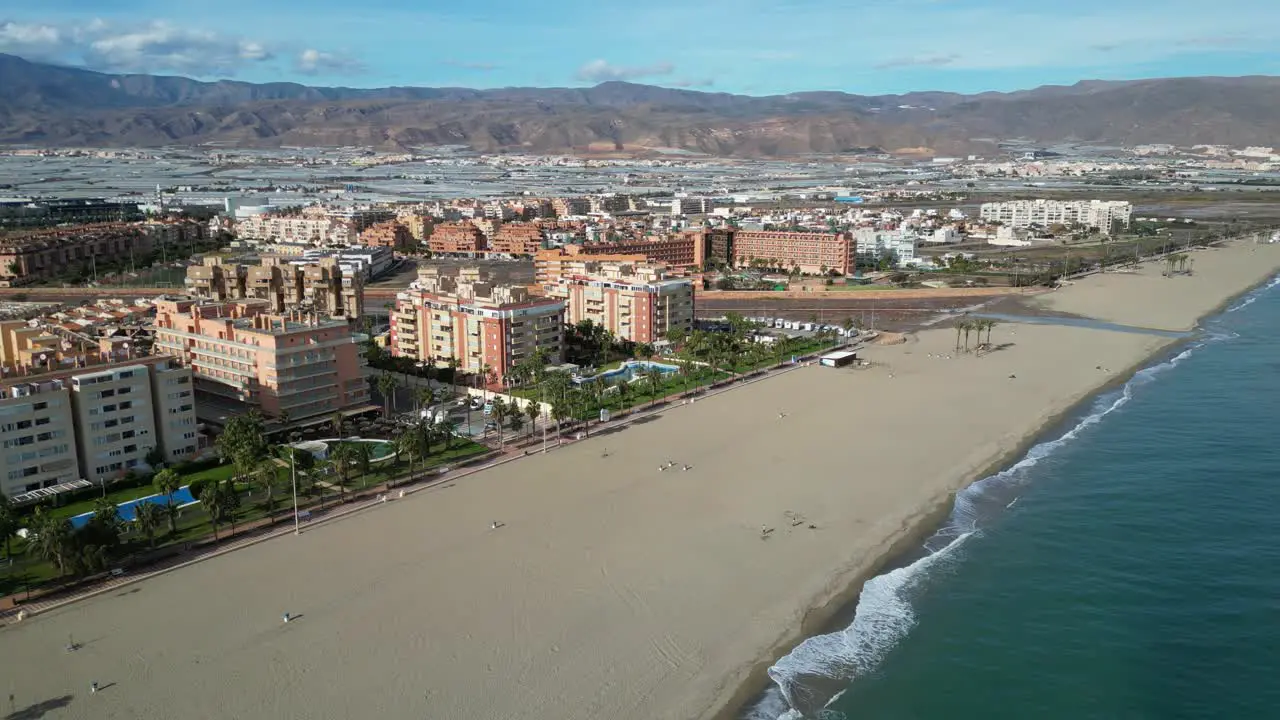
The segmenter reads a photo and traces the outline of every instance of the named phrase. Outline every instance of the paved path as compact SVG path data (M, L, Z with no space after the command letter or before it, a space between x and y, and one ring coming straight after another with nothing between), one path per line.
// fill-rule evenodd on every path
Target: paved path
M778 367L754 377L740 377L714 388L704 388L689 396L679 395L649 408L638 409L614 420L589 426L580 437L572 425L567 432L544 443L541 436L510 441L487 462L458 469L445 468L437 470L434 478L399 485L387 492L365 491L355 496L345 505L332 505L322 510L303 511L313 518L302 522L301 532L314 525L335 521L419 491L447 484L476 473L541 452L553 450L602 433L614 432L645 418L797 369L811 363L811 361ZM0 624L17 621L19 611L27 619L74 602L104 594L189 565L271 539L294 533L293 523L277 520L273 525L266 519L240 525L235 538L181 553L171 559L135 572L103 578L71 594L52 593L48 598L38 598L0 613Z

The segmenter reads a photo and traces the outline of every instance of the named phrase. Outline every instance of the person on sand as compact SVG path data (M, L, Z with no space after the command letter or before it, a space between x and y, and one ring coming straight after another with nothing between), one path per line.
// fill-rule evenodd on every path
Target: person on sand
M90 690L91 694L96 694L99 688L99 684L96 682L91 682L90 686Z
M283 614L283 622L286 624L290 622L291 621L291 617L290 613L286 612L284 613Z

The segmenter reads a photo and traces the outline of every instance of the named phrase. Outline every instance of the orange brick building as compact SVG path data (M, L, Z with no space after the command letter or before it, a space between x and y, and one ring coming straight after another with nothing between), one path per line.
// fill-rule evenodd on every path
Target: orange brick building
M432 253L457 254L463 254L474 256L487 250L487 241L480 229L470 222L457 222L453 223L442 223L434 228L427 244Z
M543 238L541 228L535 223L508 223L501 226L491 239L488 252L516 256L533 255L541 250Z
M760 266L785 270L798 267L802 273L817 274L833 270L846 275L851 274L855 266L856 244L849 235L841 233L820 233L777 231L740 231L734 234L732 246L734 265L739 267Z
M390 247L395 250L404 251L408 249L413 242L413 236L408 227L396 221L385 221L371 226L360 233L359 240L361 245Z

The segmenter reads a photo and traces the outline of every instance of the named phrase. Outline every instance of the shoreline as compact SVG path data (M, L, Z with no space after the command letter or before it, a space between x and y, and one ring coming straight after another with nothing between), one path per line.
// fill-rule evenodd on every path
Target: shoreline
M934 498L902 528L902 532L882 544L883 552L876 553L873 560L841 569L832 584L843 584L842 588L816 599L797 626L789 628L764 658L750 664L744 672L735 673L741 680L738 686L700 716L700 720L740 720L751 704L770 688L772 681L767 670L809 637L834 631L832 621L843 615L853 616L865 583L902 565L904 559L927 540L945 528L954 509L956 496L977 482L1006 470L1025 457L1030 449L1043 442L1051 440L1056 428L1065 426L1071 417L1080 416L1086 407L1108 392L1124 386L1140 372L1173 357L1200 337L1205 321L1222 315L1243 298L1280 279L1280 273L1274 273L1227 297L1197 318L1185 337L1171 338L1119 373L1113 373L1103 382L1060 409L1055 408L1013 448L1000 454L983 470L969 476L942 498Z
M73 695L80 678L111 681L119 688L103 696L73 698L67 718L127 714L140 720L165 717L180 703L218 707L222 716L405 717L679 720L734 717L769 682L765 670L806 636L827 632L892 563L916 560L922 543L973 496L961 490L1009 466L1098 396L1182 344L1174 339L1086 328L1004 323L982 357L957 351L963 336L950 327L921 330L898 344L867 346L861 368L800 367L674 413L659 411L614 440L576 441L391 504L320 526L287 541L259 544L146 582L137 589L55 609L45 622L8 626L0 634L0 652L26 658L10 679L30 701ZM1111 281L1069 291L1103 307L1145 309L1156 324L1179 323L1192 306L1207 316L1263 283L1280 267L1279 245L1268 252L1235 251L1197 262L1197 278L1127 284ZM850 651L873 660L902 634L870 628L850 638ZM826 662L805 650L784 664L788 677L803 677ZM84 653L66 654L66 635L96 637ZM890 613L899 611L892 584L876 591ZM694 472L662 472L676 460ZM281 627L282 610L303 620Z

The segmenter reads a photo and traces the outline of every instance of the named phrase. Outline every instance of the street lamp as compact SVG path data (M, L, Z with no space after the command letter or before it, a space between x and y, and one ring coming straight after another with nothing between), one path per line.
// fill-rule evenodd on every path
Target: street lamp
M297 483L296 460L296 448L289 447L292 487L295 525L295 535L300 534L300 523L298 506Z

